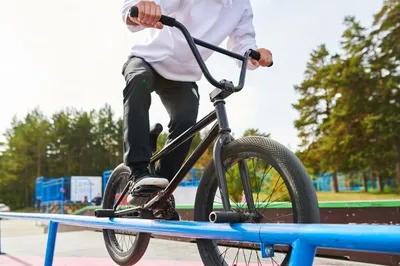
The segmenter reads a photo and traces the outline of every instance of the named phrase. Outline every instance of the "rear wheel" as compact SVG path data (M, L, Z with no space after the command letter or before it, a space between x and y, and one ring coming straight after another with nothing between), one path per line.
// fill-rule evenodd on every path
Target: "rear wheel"
M103 236L108 253L115 263L119 265L134 265L142 258L148 246L150 240L151 234L145 233L134 233L117 230L103 229ZM121 164L115 168L110 176L105 190L102 208L105 209L112 209L114 204L128 182L128 178L130 174L130 169L123 164ZM123 200L118 208L120 209L125 203L127 206L126 199Z
M247 165L255 206L258 213L262 215L262 220L253 223L272 223L276 222L301 223L320 223L318 204L315 191L310 178L302 164L292 152L278 143L270 139L261 137L246 137L233 141L222 148L222 160L227 181L232 211L243 212L248 212L247 205L243 200L243 187L240 176L239 162L244 161ZM288 265L291 252L290 246L274 245L275 257L267 259L261 259L259 244L225 241L220 241L197 239L198 249L204 265L213 266L266 265ZM194 217L195 221L209 221L209 214L213 211L223 209L219 193L217 177L215 171L214 163L212 161L205 170L200 182L196 197Z

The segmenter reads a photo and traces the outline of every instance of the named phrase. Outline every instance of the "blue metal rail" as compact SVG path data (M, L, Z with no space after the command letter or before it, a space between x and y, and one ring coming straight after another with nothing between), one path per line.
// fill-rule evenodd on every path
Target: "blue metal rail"
M50 221L46 254L44 266L51 266L53 261L58 223L102 229L116 229L134 232L143 232L168 236L248 242L261 244L261 250L264 257L270 255L266 251L274 244L292 245L293 251L289 265L312 265L317 247L393 253L400 253L400 226L384 225L342 225L320 224L215 224L207 222L179 221L164 221L115 218L98 218L94 217L56 214L27 213L0 213L0 218Z

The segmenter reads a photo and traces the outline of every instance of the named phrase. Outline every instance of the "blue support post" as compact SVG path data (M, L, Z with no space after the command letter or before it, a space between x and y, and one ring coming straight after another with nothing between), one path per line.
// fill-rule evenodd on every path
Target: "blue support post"
M56 222L50 221L49 226L48 235L47 246L46 250L45 261L44 266L52 266L53 264L54 252L55 248L56 238L58 226L58 222Z
M314 259L316 251L316 247L311 245L300 239L297 239L292 245L293 250L290 257L289 266L298 266L296 265L312 266L313 264Z

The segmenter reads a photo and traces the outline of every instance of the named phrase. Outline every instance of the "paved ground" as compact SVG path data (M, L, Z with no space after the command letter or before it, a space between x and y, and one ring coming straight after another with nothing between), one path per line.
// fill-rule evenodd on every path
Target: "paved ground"
M0 221L1 229L1 236L4 237L12 237L39 235L43 235L44 230L43 227L40 227L40 222L28 220L16 220L12 219L14 220L2 220Z
M0 265L9 266L43 266L47 235L43 234L43 228L38 227L34 221L1 220L2 231L1 248L6 255L0 255ZM104 245L101 233L88 231L60 233L57 236L54 266L71 265L75 266L82 265L110 266L115 265L109 257ZM202 264L195 244L186 243L156 239L151 239L149 247L142 260L136 265L141 266L151 266L155 265L172 266L201 266ZM367 265L371 266L371 264L366 264L328 260L316 258L313 265ZM262 265L273 265L266 260ZM236 265L241 265L240 262Z

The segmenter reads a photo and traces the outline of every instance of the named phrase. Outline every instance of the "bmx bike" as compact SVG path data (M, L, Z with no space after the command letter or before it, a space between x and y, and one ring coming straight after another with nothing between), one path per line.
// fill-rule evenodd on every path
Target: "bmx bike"
M159 219L172 219L167 209L176 207L171 195L207 149L214 143L212 159L202 174L196 194L194 208L194 220L216 223L254 223L271 222L320 223L318 204L315 191L308 173L298 158L288 149L270 138L259 136L250 136L234 139L229 126L224 99L243 88L249 56L259 61L260 53L249 49L243 56L192 37L185 26L171 17L162 16L160 22L167 26L178 28L183 34L191 50L205 77L215 88L209 95L215 109L194 125L157 152L157 138L163 129L161 124L155 124L150 131L150 143L153 153L150 163L150 171L155 174L155 165L157 161L216 120L211 129L177 172L166 188L160 191L141 206L130 206L123 208L121 204L127 194L132 181L128 180L130 169L122 164L116 167L110 175L103 198L102 208L95 211L96 217L109 217ZM197 247L204 265L213 266L237 265L244 261L244 265L263 265L257 252L253 256L253 251L260 248L253 244L222 242L204 239L196 239ZM117 265L134 265L142 258L148 246L152 234L146 233L129 233L116 230L104 229L103 235L107 251ZM231 81L223 80L219 82L212 77L200 55L196 44L234 58L242 62L238 85L234 86ZM282 249L282 265L288 265L292 248L274 245L274 250ZM132 241L118 242L117 232L126 236L136 238ZM134 6L129 13L133 17L138 16L138 9ZM272 195L275 191L279 195L274 205ZM273 208L283 203L287 208ZM227 254L237 246L238 251L231 254ZM224 252L220 252L219 246L227 248ZM255 159L261 159L261 163L254 163ZM271 263L279 265L273 257ZM244 260L238 260L243 252ZM270 216L264 212L272 210ZM214 202L215 196L219 202ZM292 215L292 219L287 218Z

